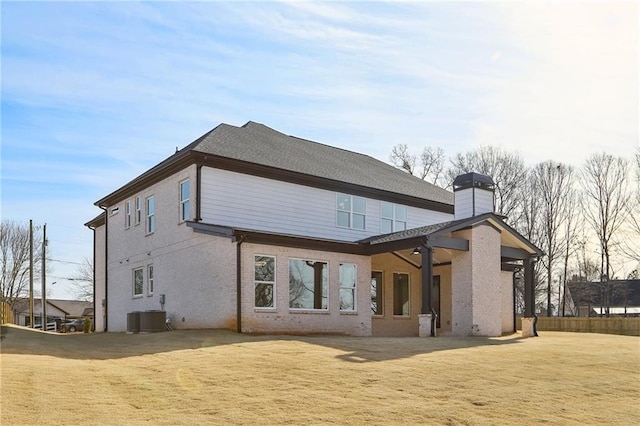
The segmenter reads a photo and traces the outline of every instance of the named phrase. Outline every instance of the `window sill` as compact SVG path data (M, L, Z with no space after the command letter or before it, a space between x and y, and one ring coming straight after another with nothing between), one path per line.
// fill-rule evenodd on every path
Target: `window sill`
M412 319L411 316L399 315L394 315L393 318L395 320L410 320Z
M384 315L378 315L374 314L373 316L372 314L372 319L384 319Z
M277 308L273 307L268 307L263 308L259 307L254 307L254 312L259 313L277 313Z
M326 315L330 314L329 310L327 309L320 310L310 309L312 310L306 309L294 309L290 308L289 311L290 314L315 314Z
M356 311L340 311L340 314L343 315L358 315L358 312Z
M133 294L132 299L142 299L143 297L142 293L141 295L134 295Z

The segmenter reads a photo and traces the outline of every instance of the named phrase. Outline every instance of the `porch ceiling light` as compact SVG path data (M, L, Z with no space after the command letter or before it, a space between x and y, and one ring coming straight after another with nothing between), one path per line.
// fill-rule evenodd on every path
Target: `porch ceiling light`
M418 247L414 248L414 249L412 253L412 255L417 255L421 254L421 249Z

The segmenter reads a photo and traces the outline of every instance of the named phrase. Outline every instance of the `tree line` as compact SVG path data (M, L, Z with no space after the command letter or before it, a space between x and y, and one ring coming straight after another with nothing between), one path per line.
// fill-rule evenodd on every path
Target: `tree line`
M564 296L567 282L609 282L615 279L638 278L640 265L640 147L632 159L616 157L606 153L593 154L579 168L550 160L528 168L519 154L491 146L485 146L463 153L459 153L447 160L441 148L425 147L420 155L412 154L407 144L397 144L391 150L390 161L393 165L432 184L449 189L457 175L474 172L491 176L495 183L495 212L505 217L508 223L546 253L535 266L536 298L536 309L550 316L554 314L563 315L565 310ZM626 263L635 265L631 273L625 273L622 266ZM605 304L609 301L610 296L608 286L605 290Z

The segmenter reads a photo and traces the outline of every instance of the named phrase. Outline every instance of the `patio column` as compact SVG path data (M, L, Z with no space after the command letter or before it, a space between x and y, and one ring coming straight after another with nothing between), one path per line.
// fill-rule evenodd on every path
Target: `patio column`
M433 248L425 244L421 247L422 265L421 271L422 291L422 300L421 313L419 316L419 320L420 336L428 336L435 337L435 326L436 322L435 313L432 308L433 271Z
M535 261L533 258L523 259L524 267L524 302L525 304L524 315L522 319L522 333L523 337L527 337L538 336L536 328L535 303L534 266Z

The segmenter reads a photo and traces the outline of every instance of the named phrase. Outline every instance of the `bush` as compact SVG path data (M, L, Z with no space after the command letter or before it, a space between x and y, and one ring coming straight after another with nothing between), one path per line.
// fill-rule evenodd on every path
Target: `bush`
M91 332L91 328L92 322L90 318L85 318L84 323L83 333L87 333Z

